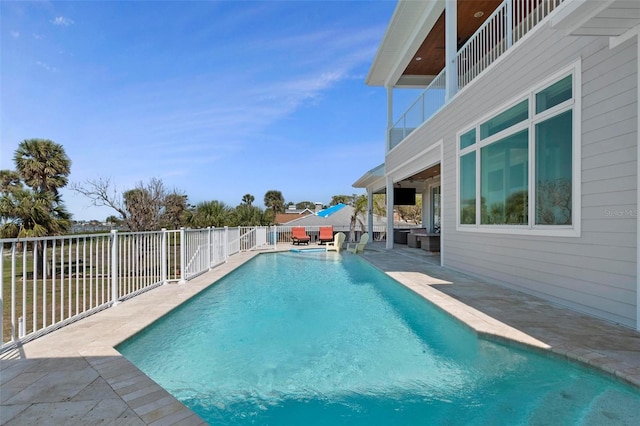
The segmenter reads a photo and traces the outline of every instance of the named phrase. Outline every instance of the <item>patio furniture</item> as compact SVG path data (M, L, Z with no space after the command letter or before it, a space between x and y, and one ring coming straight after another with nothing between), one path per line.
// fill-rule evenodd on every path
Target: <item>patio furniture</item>
M429 233L420 237L421 249L430 252L440 252L440 233Z
M334 240L333 227L331 226L320 226L319 231L318 244L322 244L330 242Z
M410 230L406 229L394 229L394 243L397 244L407 244L407 236L410 232Z
M426 228L411 228L407 236L407 246L414 248L421 248L420 243L421 237L427 234Z
M369 235L368 233L364 233L361 237L360 241L357 243L348 243L346 249L347 251L355 254L359 253L363 253L366 245L367 244L369 239Z
M345 233L339 232L335 235L333 242L330 242L326 243L326 251L335 251L340 252L342 249L343 244L346 237Z
M294 245L297 244L299 245L303 243L305 244L309 244L310 238L310 236L306 234L306 231L304 227L292 227L292 241Z

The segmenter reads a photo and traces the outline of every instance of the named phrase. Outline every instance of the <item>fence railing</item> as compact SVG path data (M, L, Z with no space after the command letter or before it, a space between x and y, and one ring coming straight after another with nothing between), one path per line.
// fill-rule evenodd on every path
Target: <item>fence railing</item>
M291 226L254 227L165 230L154 232L120 232L115 230L106 234L99 234L17 239L0 239L0 321L0 353L34 338L169 282L184 283L225 262L230 256L243 251L274 248L279 244L291 244ZM385 226L374 226L373 241L384 239L386 231ZM319 227L305 226L314 243L318 240ZM349 235L350 226L334 227L334 234L341 231ZM354 232L357 240L363 231L359 229Z
M554 11L564 0L505 0L485 21L474 34L457 52L457 79L458 89L462 89L477 77L516 43ZM396 122L389 131L388 142L388 150L392 149L405 139L410 133L434 115L445 103L445 69L443 69L419 96L418 98Z

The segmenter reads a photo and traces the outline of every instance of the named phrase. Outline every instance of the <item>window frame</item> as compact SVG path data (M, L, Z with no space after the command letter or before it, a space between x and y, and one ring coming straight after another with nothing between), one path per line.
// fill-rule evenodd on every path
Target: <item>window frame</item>
M465 127L456 133L456 160L457 164L456 183L456 231L529 235L576 237L581 236L581 82L581 60L578 60L532 87L528 91L513 98L508 102ZM528 223L516 225L510 224L481 224L481 149L528 128ZM572 111L572 176L571 225L536 225L536 206L536 125L570 110ZM476 151L476 178L475 182L476 200L475 224L461 224L461 178L461 157L473 151ZM480 140L480 125L521 102L528 98L529 115L527 119L484 139ZM572 98L536 114L536 95L569 75L572 75ZM460 137L471 131L475 128L476 142L460 150Z

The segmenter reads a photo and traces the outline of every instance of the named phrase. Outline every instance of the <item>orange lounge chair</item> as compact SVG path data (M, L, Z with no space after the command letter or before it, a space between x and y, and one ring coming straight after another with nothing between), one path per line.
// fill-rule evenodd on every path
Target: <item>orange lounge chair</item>
M294 245L297 244L309 244L310 238L310 236L306 234L306 232L305 228L301 227L292 227L292 240Z
M318 242L319 244L323 244L328 242L332 242L334 239L333 231L333 227L331 226L321 226L319 229L319 235Z

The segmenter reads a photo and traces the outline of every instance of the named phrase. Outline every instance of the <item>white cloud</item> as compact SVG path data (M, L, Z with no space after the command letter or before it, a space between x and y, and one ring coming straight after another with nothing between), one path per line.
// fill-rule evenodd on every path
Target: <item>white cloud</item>
M46 70L50 72L56 72L58 71L57 68L51 66L47 64L40 61L37 61L36 64Z
M69 26L75 23L72 19L61 16L60 16L55 18L51 21L54 25L63 26Z

